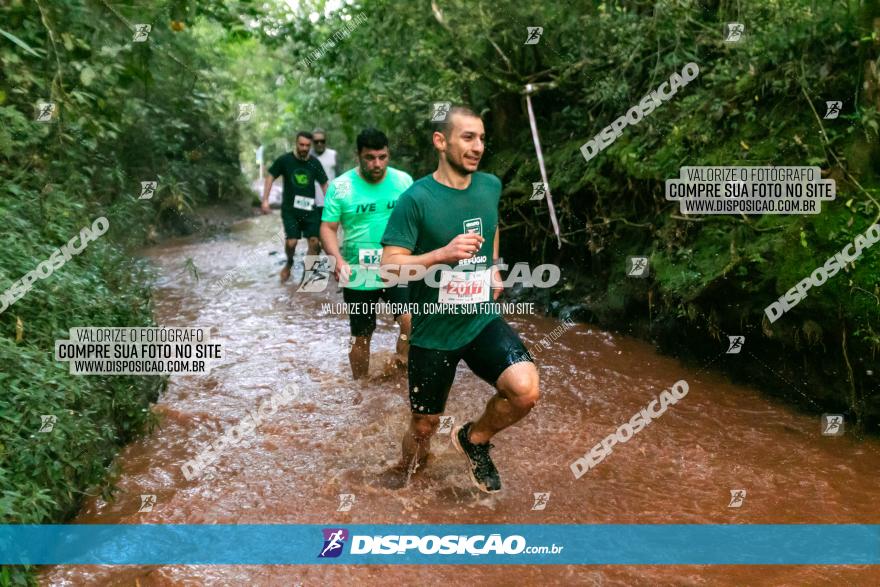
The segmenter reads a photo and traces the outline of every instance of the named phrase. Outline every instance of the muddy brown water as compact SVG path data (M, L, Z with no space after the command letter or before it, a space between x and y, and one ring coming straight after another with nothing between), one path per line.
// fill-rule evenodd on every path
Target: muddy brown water
M314 523L318 524L431 523L880 523L880 492L876 483L880 460L880 442L821 436L819 418L799 413L749 388L732 385L708 366L699 369L658 354L650 344L582 324L571 327L539 354L542 399L527 419L496 437L493 455L506 489L496 496L481 494L469 482L461 458L443 436L434 440L432 462L404 490L385 489L376 479L398 458L400 437L408 419L405 377L383 369L392 354L396 330L389 316L381 316L374 340L370 382L353 383L346 358L349 334L346 316L322 314L322 304L342 301L334 284L322 293L295 293L295 279L283 287L276 279L283 253L273 235L281 227L277 213L236 223L231 233L206 242L194 239L171 242L145 252L160 273L155 296L157 321L164 326L211 326L214 339L223 344L225 359L206 375L174 376L155 409L162 427L128 446L118 458L122 471L115 500L89 499L74 522L112 524ZM60 566L45 568L39 578L43 585L461 585L879 585L880 569L868 566L224 566ZM289 380L300 385L299 396L258 425L255 435L225 452L208 472L188 482L179 467ZM574 478L568 465L680 378L689 382L689 394L579 480ZM493 390L466 370L462 362L446 410L460 423L478 415ZM554 331L561 322L541 316L511 315L508 319L530 347ZM534 492L551 492L545 511L531 511ZM142 493L158 496L154 511L138 513ZM728 508L731 489L747 490L742 508ZM356 495L350 512L336 512L340 493ZM212 284L236 271L220 294ZM186 266L189 258L198 270L198 281ZM717 362L732 358L720 347Z

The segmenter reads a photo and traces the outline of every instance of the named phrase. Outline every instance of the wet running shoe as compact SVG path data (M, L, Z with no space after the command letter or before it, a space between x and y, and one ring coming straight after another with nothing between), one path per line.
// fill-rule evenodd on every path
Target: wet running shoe
M492 493L500 491L501 485L499 474L490 457L489 452L493 445L489 443L481 444L475 444L469 441L468 436L472 423L468 423L454 430L452 436L453 443L460 452L466 456L468 460L470 477L476 486L483 492Z

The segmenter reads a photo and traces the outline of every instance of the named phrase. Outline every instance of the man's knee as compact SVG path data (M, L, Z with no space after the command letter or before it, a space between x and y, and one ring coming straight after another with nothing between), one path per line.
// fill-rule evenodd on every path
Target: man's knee
M309 237L308 240L309 247L316 250L319 246L320 243L318 237Z
M433 435L439 425L440 415L435 415L413 414L411 422L411 431L416 440L424 440Z
M534 364L530 362L522 362L509 367L502 375L498 382L498 389L511 405L520 410L529 410L536 404L540 397L539 388L539 380L537 370Z
M285 242L285 247L290 250L291 250L295 249L297 241L296 239L286 239Z

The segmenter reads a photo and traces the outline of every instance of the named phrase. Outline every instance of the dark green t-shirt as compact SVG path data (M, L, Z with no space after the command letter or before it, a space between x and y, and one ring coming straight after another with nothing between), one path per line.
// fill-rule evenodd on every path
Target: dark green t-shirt
M307 213L314 209L315 189L315 182L322 184L328 182L327 177L322 165L315 157L309 156L307 160L301 160L289 151L276 159L267 171L275 178L283 175L282 211L294 211L302 213Z
M498 314L493 303L489 278L501 190L501 181L492 174L477 172L471 176L470 187L461 191L441 184L428 175L418 180L401 195L391 215L381 244L403 247L418 255L443 247L459 234L475 231L485 238L481 248L472 259L462 261L447 270L430 269L424 279L410 282L410 302L417 304L417 311L413 311L411 343L424 349L453 350L468 345Z

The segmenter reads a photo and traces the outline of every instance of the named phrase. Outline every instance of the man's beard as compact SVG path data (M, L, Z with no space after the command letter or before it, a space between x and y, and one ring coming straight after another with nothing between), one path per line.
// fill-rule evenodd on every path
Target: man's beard
M387 170L383 170L381 174L375 174L368 170L361 167L360 169L362 177L369 183L377 183L383 179L384 179L384 175Z
M466 176L474 172L466 168L461 164L451 158L452 157L447 156L446 159L449 166L454 170L461 175Z

